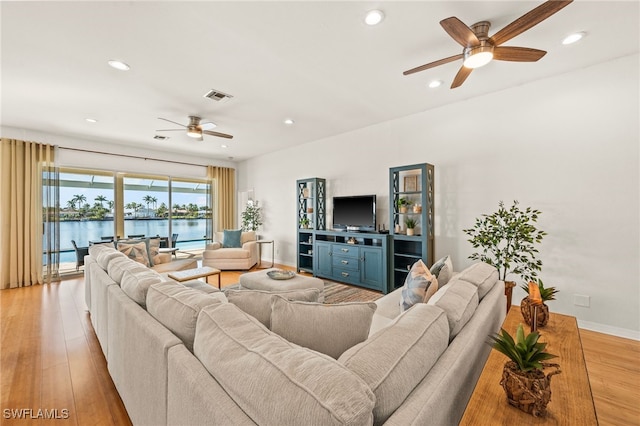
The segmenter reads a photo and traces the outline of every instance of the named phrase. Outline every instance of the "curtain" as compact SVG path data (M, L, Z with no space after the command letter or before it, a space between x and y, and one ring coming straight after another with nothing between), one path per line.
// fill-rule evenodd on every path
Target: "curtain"
M43 176L47 177L47 187L51 185L50 172L55 174L54 154L55 146L2 138L0 148L0 289L20 287L49 282L57 276L57 255L56 226L44 226L50 224L55 211L43 210L44 206L58 205L55 199L56 190L43 194ZM51 262L45 275L43 257L49 257ZM52 231L43 239L45 230ZM43 202L45 194L48 201ZM58 222L55 216L53 222Z
M236 221L235 194L235 169L215 166L207 166L207 177L212 180L211 185L212 185L215 201L212 205L214 214L215 228L219 231L226 229L234 229Z

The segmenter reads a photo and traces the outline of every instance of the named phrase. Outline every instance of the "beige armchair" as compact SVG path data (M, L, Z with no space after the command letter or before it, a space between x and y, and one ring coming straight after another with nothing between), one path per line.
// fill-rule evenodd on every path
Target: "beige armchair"
M258 260L258 250L255 231L241 232L241 248L228 248L222 247L223 236L223 232L215 232L215 242L206 245L206 249L203 252L203 266L207 266L222 270L248 270L256 264Z

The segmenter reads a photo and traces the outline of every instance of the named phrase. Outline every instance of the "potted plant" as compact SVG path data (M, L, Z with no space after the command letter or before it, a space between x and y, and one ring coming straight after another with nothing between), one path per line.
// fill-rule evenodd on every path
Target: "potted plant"
M402 197L397 200L397 204L399 212L402 213L406 213L407 211L408 206L412 205L412 201L406 198Z
M476 248L482 248L481 252L474 253L468 257L474 260L479 260L494 266L498 269L500 280L505 281L508 307L511 305L511 290L516 284L512 281L507 281L507 275L511 273L520 275L525 282L537 281L537 272L541 270L542 261L536 258L538 251L535 244L541 242L546 232L537 229L535 225L541 211L528 207L524 210L520 210L517 199L509 209L505 208L504 203L500 200L498 211L489 215L485 214L476 220L473 228L462 230L470 237L468 241Z
M542 362L557 357L545 351L546 343L538 343L539 333L535 331L525 336L523 326L519 324L516 333L515 341L503 328L500 333L488 337L493 341L492 347L507 356L510 360L505 363L503 370L503 375L500 383L505 391L509 404L536 417L546 414L546 407L551 398L550 380L552 376L561 372L558 364L552 364ZM543 368L556 368L545 376Z
M302 229L306 229L309 228L310 222L309 218L305 217L302 217L299 222Z
M407 228L406 235L410 236L414 235L414 230L417 224L417 222L414 218L410 217L407 217L404 222Z
M558 291L555 287L544 287L542 280L538 278L537 283L542 301L542 305L539 306L537 312L537 326L544 326L548 323L549 317L549 311L548 307L544 302L546 301L555 300L555 296ZM522 299L520 306L522 315L527 325L531 325L533 309L529 296L529 286L523 284L521 287L528 295Z
M249 201L245 209L241 214L242 224L242 231L256 231L262 224L261 209L258 205L258 201Z

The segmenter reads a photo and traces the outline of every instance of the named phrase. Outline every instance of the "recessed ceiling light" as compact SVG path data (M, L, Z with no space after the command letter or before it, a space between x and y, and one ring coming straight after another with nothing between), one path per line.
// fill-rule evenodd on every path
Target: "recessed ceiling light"
M365 19L365 23L368 25L373 26L379 24L384 18L384 14L382 11L378 10L371 10L366 14Z
M221 144L221 148L226 148L224 149L228 148L228 145L223 144L222 146Z
M443 83L443 81L441 80L432 80L428 85L429 88L435 88L440 87Z
M85 118L85 122L86 121L90 123L97 123L98 121L97 119L91 118Z
M283 121L284 123L284 124L288 125L292 125L296 122L292 119L288 118Z
M125 71L126 71L130 70L130 66L127 64L123 62L116 60L109 60L108 63L110 66L118 70Z
M575 43L582 39L586 34L583 32L578 32L569 35L562 40L562 45L567 45Z

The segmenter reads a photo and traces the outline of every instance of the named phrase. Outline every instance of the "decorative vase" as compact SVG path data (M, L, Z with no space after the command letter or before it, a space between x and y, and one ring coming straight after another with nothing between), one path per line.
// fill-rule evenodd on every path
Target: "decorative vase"
M413 236L414 234L414 228L407 228L406 233L407 236Z
M516 363L510 360L504 365L502 378L500 383L505 391L509 404L514 406L525 412L531 414L535 417L543 416L546 412L546 408L551 398L551 394L550 381L552 376L561 372L560 368L558 364L543 364L544 367L553 367L555 370L546 375L543 370L534 370L527 372L519 371Z
M403 205L399 207L399 212L403 214L406 213L407 213L407 206Z
M523 318L526 324L530 326L533 312L533 307L528 296L523 298L520 305ZM538 306L537 315L537 327L543 327L548 323L549 319L549 310L547 305L543 303L542 305Z
M307 207L307 213L313 213L313 207Z
M417 204L413 206L413 213L421 213L422 211L422 206L418 204Z
M309 198L310 194L310 189L306 187L302 189L303 197L305 198Z

